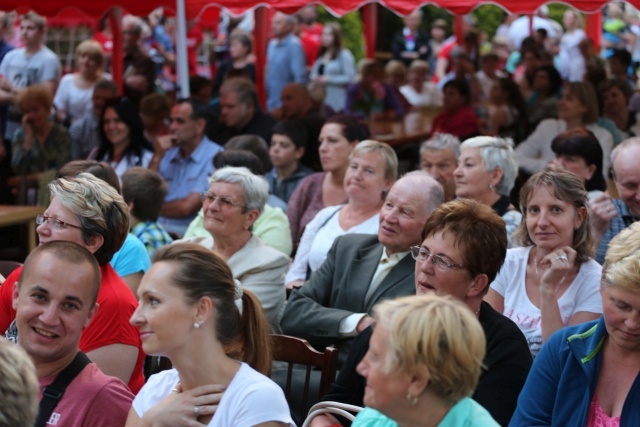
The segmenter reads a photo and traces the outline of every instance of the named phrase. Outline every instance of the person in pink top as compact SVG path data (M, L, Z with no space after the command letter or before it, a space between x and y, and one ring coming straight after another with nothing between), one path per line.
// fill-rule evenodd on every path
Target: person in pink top
M16 322L20 331L18 342L34 362L39 384L40 409L35 426L55 425L69 427L91 426L118 427L123 426L134 396L121 380L106 375L79 350L80 337L83 331L95 317L100 307L96 302L101 284L100 266L90 251L75 242L55 241L38 246L26 260L19 283L13 289L13 305L16 310ZM53 399L54 391L61 391L63 395ZM61 385L61 378L67 378L66 385ZM77 366L74 373L69 371Z

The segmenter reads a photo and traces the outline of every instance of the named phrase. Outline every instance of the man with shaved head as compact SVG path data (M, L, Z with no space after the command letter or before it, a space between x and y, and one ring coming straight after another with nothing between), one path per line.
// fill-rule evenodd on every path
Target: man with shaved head
M51 425L68 426L124 426L133 397L126 385L116 377L107 376L79 350L80 337L99 309L97 301L101 280L100 267L94 255L87 249L72 241L53 241L39 246L29 256L25 262L20 278L13 290L13 306L16 311L16 322L19 330L18 343L31 358L35 366L40 388L40 407L37 426Z

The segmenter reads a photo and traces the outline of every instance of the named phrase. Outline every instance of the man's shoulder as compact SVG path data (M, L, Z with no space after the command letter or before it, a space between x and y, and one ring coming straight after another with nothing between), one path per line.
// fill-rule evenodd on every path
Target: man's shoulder
M207 155L211 154L212 156L219 152L223 150L223 147L210 139L206 136L205 136L198 147L201 151L198 153L201 154Z
M379 242L377 234L361 234L355 233L353 234L347 234L337 237L334 244L337 248L350 248L359 250L370 247L381 246Z

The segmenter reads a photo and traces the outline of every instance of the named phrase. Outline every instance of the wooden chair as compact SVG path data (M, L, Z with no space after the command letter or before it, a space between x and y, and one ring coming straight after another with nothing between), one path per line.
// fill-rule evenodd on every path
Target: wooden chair
M22 266L22 264L18 262L9 260L0 260L0 275L4 276L5 278L9 276L12 272L21 266Z
M273 352L273 360L287 363L285 384L280 384L283 388L294 419L298 419L300 424L305 417L310 407L317 402L329 389L336 376L338 360L338 350L329 346L322 352L315 350L306 340L286 335L271 335L271 340ZM310 387L312 383L312 372L320 370L320 380L317 395L310 398ZM304 381L301 393L293 384L294 374L300 376L304 372ZM302 367L293 365L306 365ZM301 394L302 400L298 400Z

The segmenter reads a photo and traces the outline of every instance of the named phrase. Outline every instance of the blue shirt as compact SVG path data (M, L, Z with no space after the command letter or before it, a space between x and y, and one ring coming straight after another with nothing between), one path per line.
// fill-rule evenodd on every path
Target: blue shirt
M621 231L629 226L639 218L635 218L629 210L627 206L622 200L616 199L611 199L617 211L618 215L612 219L611 219L609 228L603 236L597 249L595 260L602 265L604 265L605 257L610 241Z
M125 241L119 251L114 254L110 264L121 278L136 273L145 272L150 268L151 264L150 258L143 243L136 237L128 232Z
M265 85L267 96L267 110L270 111L281 106L281 101L280 97L283 88L290 83L306 83L307 79L306 59L304 51L300 41L295 35L289 34L281 40L274 38L269 42L267 54L267 65L265 75Z
M204 137L196 149L186 157L182 156L178 147L173 147L167 151L159 166L159 172L168 184L168 192L165 198L164 203L182 199L193 193L199 194L206 191L209 185L208 180L214 169L212 162L214 155L222 150L221 146ZM173 232L181 236L184 234L189 224L197 215L193 214L182 218L159 217L158 221L167 232Z

